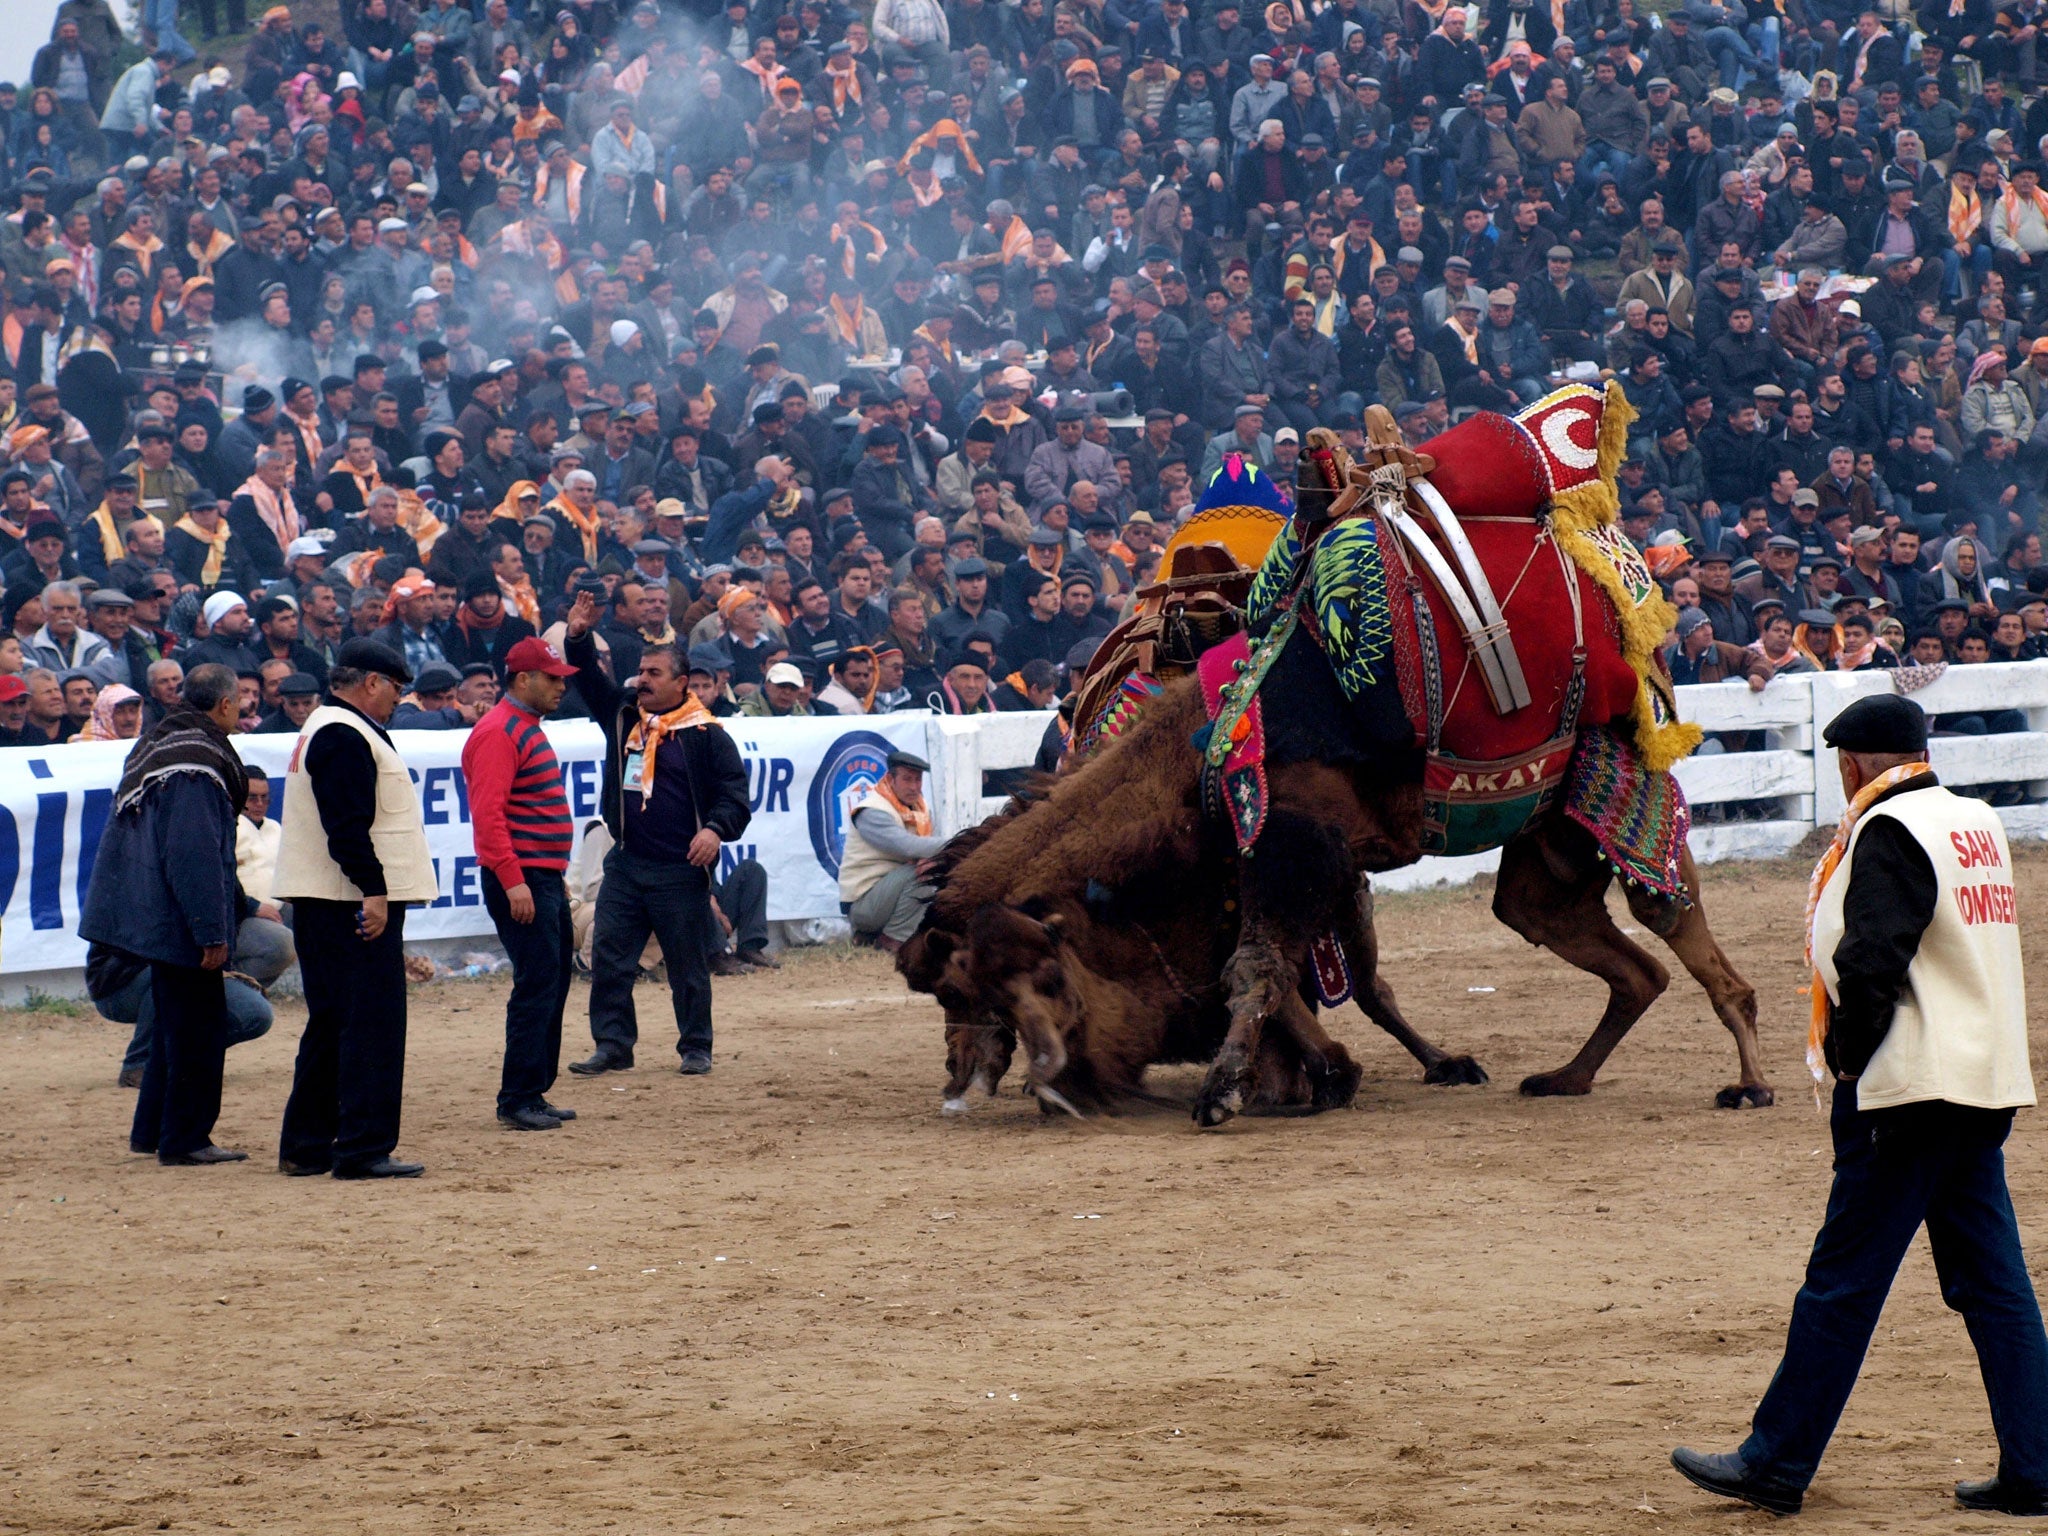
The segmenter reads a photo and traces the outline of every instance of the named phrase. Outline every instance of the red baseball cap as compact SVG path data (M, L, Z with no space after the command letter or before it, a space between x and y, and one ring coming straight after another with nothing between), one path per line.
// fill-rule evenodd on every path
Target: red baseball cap
M27 696L29 689L19 674L0 674L0 703L8 703Z
M505 662L505 671L508 676L522 672L537 671L559 678L573 678L577 673L577 668L568 663L552 645L536 637L528 637L517 642L508 652Z

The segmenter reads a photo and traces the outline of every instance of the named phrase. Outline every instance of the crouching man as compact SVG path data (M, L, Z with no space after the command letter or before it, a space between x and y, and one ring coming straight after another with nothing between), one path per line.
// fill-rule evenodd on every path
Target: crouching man
M921 881L928 861L945 841L935 835L921 786L930 764L908 752L891 752L886 759L887 771L871 792L855 803L839 875L840 903L857 939L894 954L915 932L935 890Z

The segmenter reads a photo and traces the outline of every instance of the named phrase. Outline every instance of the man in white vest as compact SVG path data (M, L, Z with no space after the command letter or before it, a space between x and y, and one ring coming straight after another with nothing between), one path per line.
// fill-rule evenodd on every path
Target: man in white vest
M945 841L934 834L932 820L923 796L922 783L930 764L908 752L889 753L883 779L853 805L839 876L840 903L857 938L893 954L915 933L934 890L920 879L925 865Z
M330 1173L344 1179L417 1177L424 1165L397 1160L406 1029L403 929L406 903L430 903L439 893L418 802L406 765L383 729L411 676L401 656L382 643L358 637L343 644L329 679L330 699L307 718L289 761L273 900L291 902L308 1013L281 1135L280 1170L291 1176Z
M1785 1354L1740 1449L1725 1455L1675 1449L1672 1463L1697 1486L1783 1515L1796 1513L1852 1389L1896 1270L1924 1223L1946 1303L1963 1315L1978 1357L2001 1454L1995 1477L1956 1484L1956 1500L1968 1510L2048 1515L2048 1340L2022 1252L2001 1153L2017 1107L2034 1105L2012 865L2002 822L1988 805L1941 788L1926 760L1927 719L1912 701L1889 694L1859 700L1831 723L1823 739L1838 751L1848 809L1813 878L1808 953L1816 974L1808 1060L1817 1084L1833 1073L1834 1188L1792 1314Z

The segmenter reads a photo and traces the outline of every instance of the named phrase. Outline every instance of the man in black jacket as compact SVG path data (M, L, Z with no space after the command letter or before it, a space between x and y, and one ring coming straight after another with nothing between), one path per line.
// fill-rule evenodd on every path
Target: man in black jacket
M738 837L750 822L748 775L733 740L688 690L688 660L673 644L647 646L630 694L605 673L591 634L599 615L595 595L581 591L567 618L565 655L578 668L577 689L607 737L602 812L616 845L607 856L595 913L590 1020L595 1052L569 1069L587 1076L631 1067L638 1033L632 993L640 956L651 933L658 936L668 975L679 1034L680 1071L687 1076L709 1073L712 1063L710 871L717 865L722 845Z
M1732 1454L1674 1450L1673 1465L1700 1488L1785 1515L1796 1513L1854 1385L1894 1277L1922 1224L1926 1226L1945 1301L1963 1315L1978 1356L2001 1456L1994 1479L1957 1483L1954 1498L1966 1509L2026 1516L2048 1515L2048 1342L2021 1245L2001 1152L2017 1108L2034 1104L2011 853L1995 811L1943 788L1927 766L1927 719L1915 703L1888 693L1856 701L1825 728L1825 745L1837 749L1846 812L1815 874L1816 901L1808 925L1816 1010L1808 1051L1816 1082L1832 1075L1833 1190L1792 1313L1784 1358L1755 1412L1750 1437Z

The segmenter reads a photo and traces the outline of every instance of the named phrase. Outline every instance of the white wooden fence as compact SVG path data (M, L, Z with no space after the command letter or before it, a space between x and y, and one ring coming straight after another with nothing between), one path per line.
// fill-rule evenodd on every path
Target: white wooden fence
M1678 765L1677 776L1696 812L1690 845L1698 861L1779 856L1820 826L1832 827L1844 809L1834 751L1821 743L1821 730L1856 698L1894 689L1890 671L1780 677L1757 693L1741 681L1677 689L1681 715L1711 733L1762 733L1759 751L1706 750ZM1945 782L1958 789L1978 784L2024 783L2030 803L1999 811L2014 838L2048 839L2048 744L2048 660L1953 667L1911 697L1931 715L2017 710L2027 715L2027 731L1999 735L1935 737L1931 760ZM1030 765L1052 717L1048 711L935 720L934 786L940 827L949 831L973 824L1000 808L1004 798L982 796L982 773ZM1375 878L1376 888L1395 890L1461 883L1497 867L1498 853L1430 860ZM1700 807L1776 801L1777 815L1765 820L1703 821Z

